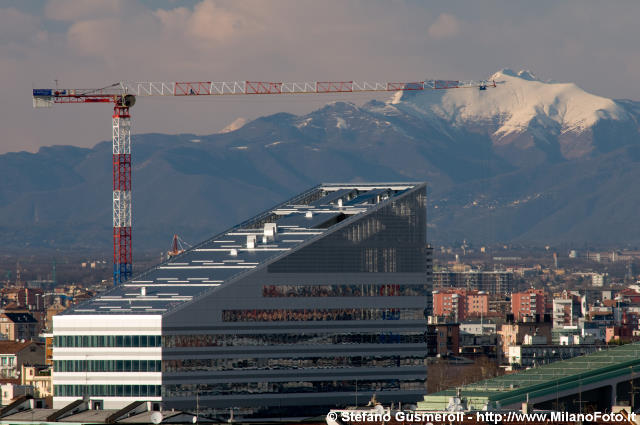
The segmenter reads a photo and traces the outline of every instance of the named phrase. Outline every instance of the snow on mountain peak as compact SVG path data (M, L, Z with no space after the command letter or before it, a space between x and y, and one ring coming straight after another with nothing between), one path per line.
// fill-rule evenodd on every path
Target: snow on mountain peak
M540 81L531 71L525 70L515 71L509 68L504 68L494 74L489 80L495 80L499 79L504 76L513 77L518 77L530 81Z
M244 126L247 122L247 118L239 117L229 124L222 129L219 133L223 134L226 133L232 132L237 130Z
M575 132L579 133L592 126L601 118L620 120L628 118L624 109L611 99L590 94L573 83L542 82L529 70L516 71L509 69L501 69L490 78L496 82L497 87L484 90L452 90L415 92L408 95L404 92L396 92L387 103L403 111L423 118L433 114L459 125L469 122L489 122L498 125L493 134L494 140L498 140L512 133L521 132L537 125L552 129L559 134Z

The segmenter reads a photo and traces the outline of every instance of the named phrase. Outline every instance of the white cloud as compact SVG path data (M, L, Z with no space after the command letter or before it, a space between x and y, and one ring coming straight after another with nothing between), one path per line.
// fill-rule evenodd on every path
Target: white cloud
M165 30L174 35L186 36L195 41L214 42L220 42L227 41L233 37L248 31L255 32L260 28L259 22L245 10L239 10L223 3L219 3L212 0L204 0L194 6L193 11L183 7L168 10L158 9L153 13L161 22Z
M69 46L74 53L90 56L103 56L107 59L110 54L116 54L121 41L121 23L118 19L112 18L106 18L102 19L97 19L81 20L74 23L69 27L67 34L67 38Z
M66 87L100 87L119 80L272 80L276 81L339 80L407 81L420 78L475 79L486 77L505 65L531 69L556 80L577 82L581 86L604 96L640 98L640 90L633 84L637 78L640 28L634 22L640 13L640 2L618 6L604 5L594 0L580 1L516 4L499 0L483 2L372 2L368 0L274 0L266 1L199 0L187 2L49 0L44 7L31 2L15 2L15 8L0 8L0 75L8 84L0 85L0 94L5 101L0 106L5 137L0 141L0 151L38 148L50 144L72 144L88 146L109 137L108 125L110 113L108 106L64 106L32 111L28 94L30 87L49 87L56 78ZM215 133L239 116L250 118L278 112L306 113L335 98L320 97L256 96L244 98L157 99L141 98L134 109L134 132Z
M453 37L459 34L461 30L461 23L455 16L448 13L441 13L438 17L434 23L428 28L428 35L434 38L439 39Z
M11 7L9 8L0 8L0 44L6 44L10 42L20 42L32 40L40 32L39 27L39 19Z
M89 19L95 19L114 16L121 14L124 8L123 0L49 0L45 7L45 17L53 20L73 22L78 20Z

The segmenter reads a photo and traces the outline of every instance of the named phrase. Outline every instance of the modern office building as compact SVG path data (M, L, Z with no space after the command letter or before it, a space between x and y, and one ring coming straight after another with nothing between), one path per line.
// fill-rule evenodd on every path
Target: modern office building
M118 408L140 399L156 401L164 408L195 411L223 414L233 407L236 414L308 415L327 412L326 407L367 403L373 394L383 402L416 402L425 393L426 317L430 313L432 284L430 252L426 244L426 185L422 183L388 183L380 184L324 184L311 189L180 254L121 285L54 317L54 409L86 395L105 408Z

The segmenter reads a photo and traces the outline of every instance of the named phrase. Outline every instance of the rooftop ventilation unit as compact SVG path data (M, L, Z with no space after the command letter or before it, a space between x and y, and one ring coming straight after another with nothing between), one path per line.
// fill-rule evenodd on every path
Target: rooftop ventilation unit
M269 239L274 240L277 232L277 224L275 223L265 223L264 226L264 235L269 241Z
M313 212L311 211L307 211L305 214L305 218L313 218Z
M256 245L256 235L247 235L246 247L249 249L254 249Z
M237 256L238 254L238 250L236 249L231 249L229 255L232 256Z

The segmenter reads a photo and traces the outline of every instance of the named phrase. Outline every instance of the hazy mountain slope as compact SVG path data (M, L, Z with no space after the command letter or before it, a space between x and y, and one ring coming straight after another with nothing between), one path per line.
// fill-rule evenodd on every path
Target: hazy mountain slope
M640 199L633 185L639 176L638 122L640 103L629 101L616 101L589 94L575 85L538 81L531 73L502 70L493 76L498 86L485 91L461 90L413 92L395 95L386 102L372 101L360 107L344 102L334 102L306 115L277 114L234 126L238 129L208 136L147 134L133 136L134 245L142 249L166 249L173 233L180 233L186 241L197 242L304 189L324 181L426 180L430 185L429 213L430 239L437 244L464 239L481 242L499 241L601 243L639 243L640 231L634 222ZM37 154L21 153L0 154L0 243L16 246L108 247L111 242L111 142L101 142L92 149L58 146L41 149Z
M473 234L475 240L492 241L516 241L546 243L583 243L587 242L609 244L637 243L640 239L640 233L634 217L640 201L640 195L632 183L640 177L640 147L629 146L596 158L579 161L551 164L510 173L491 179L460 186L435 196L431 217L432 235L437 240L461 240Z

